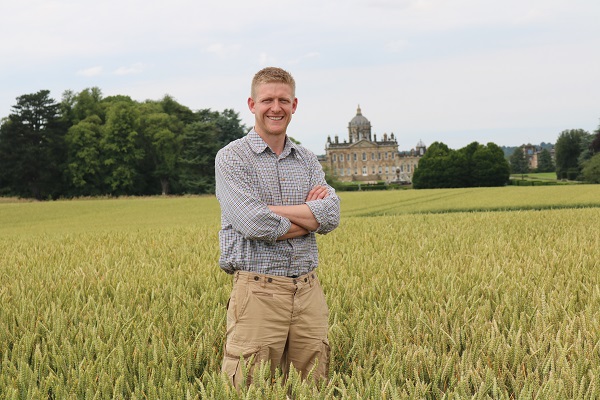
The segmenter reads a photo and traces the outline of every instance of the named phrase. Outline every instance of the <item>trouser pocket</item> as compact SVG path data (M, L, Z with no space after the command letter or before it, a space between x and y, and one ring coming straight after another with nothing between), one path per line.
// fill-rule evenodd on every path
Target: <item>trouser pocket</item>
M260 345L233 343L225 343L224 357L222 367L222 371L228 375L231 384L239 390L244 381L244 375L246 375L245 386L250 385L254 366L267 359L265 352Z

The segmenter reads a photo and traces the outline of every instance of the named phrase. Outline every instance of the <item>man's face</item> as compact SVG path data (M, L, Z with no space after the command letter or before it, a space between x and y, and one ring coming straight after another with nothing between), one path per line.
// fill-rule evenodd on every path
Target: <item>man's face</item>
M255 89L255 96L248 99L248 105L250 110L255 116L255 131L261 135L272 136L285 135L287 127L291 121L292 115L295 111L297 106L297 100L294 96L291 86L283 83L264 83L258 85Z

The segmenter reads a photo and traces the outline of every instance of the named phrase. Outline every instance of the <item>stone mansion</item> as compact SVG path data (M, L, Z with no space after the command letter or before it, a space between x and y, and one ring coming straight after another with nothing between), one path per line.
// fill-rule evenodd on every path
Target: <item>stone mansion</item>
M332 142L330 135L327 139L325 156L320 156L319 159L323 168L329 171L338 181L347 182L376 183L381 180L390 183L401 183L408 184L412 182L413 173L418 164L419 160L424 154L427 148L421 141L417 144L416 149L404 152L399 152L397 139L392 132L389 136L386 132L378 141L376 135L372 135L370 121L362 115L360 106L358 106L356 115L348 124L348 139L340 142L337 134Z

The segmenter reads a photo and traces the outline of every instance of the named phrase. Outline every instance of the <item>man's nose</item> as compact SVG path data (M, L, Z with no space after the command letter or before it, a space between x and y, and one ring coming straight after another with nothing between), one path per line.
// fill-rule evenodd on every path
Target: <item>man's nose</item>
M279 111L281 108L279 101L276 100L272 102L271 106L271 110L274 111Z

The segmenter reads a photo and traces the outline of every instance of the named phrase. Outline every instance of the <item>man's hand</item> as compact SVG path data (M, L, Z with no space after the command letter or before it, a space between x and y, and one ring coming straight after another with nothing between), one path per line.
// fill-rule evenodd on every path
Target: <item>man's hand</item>
M326 186L325 186L318 185L313 188L310 191L307 196L306 201L319 200L326 198L329 194Z

